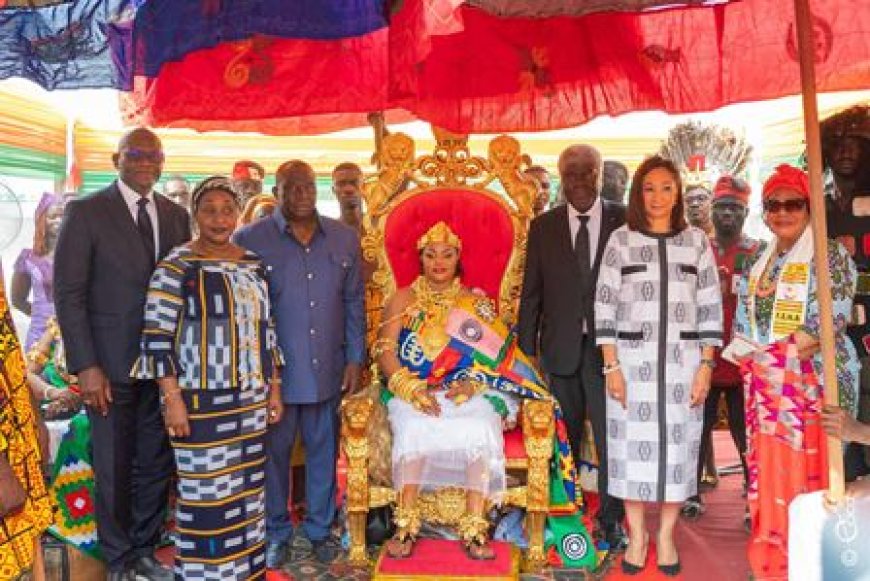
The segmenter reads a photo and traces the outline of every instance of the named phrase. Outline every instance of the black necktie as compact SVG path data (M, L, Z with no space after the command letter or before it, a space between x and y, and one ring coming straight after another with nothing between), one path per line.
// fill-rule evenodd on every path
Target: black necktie
M153 225L147 210L147 205L150 201L146 198L142 197L137 202L138 207L137 220L137 226L151 264L154 264L155 258L155 250Z
M586 331L587 323L591 318L591 301L587 295L589 290L592 286L591 279L590 242L588 224L591 216L585 215L579 215L580 224L575 239L574 249L580 272L580 281L582 312L581 319L581 328Z
M574 250L580 270L581 276L581 284L584 289L588 286L591 274L590 243L588 224L591 216L585 215L578 215L580 225L575 237Z

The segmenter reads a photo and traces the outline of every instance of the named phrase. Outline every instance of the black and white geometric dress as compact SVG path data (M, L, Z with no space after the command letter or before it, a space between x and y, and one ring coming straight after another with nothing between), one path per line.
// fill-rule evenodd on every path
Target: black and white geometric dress
M681 502L698 491L696 473L703 419L703 405L689 406L693 380L700 364L702 346L722 346L722 303L716 263L706 234L693 226L667 235L630 230L625 225L612 233L603 255L596 292L595 313L597 344L615 344L626 383L627 408L608 396L607 406L608 493L623 499L656 502Z
M176 375L188 413L191 435L185 438L170 438L177 464L179 497L176 515L178 530L175 578L187 580L243 580L261 578L265 573L264 469L267 422L268 381L274 368L283 364L272 321L266 273L257 255L249 252L237 260L204 258L181 246L170 252L153 273L146 302L141 355L131 375L144 380Z

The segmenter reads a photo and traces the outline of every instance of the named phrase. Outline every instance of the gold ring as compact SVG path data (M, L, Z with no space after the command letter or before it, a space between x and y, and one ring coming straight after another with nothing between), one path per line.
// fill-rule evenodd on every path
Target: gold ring
M454 402L456 405L460 405L463 403L467 402L469 398L468 395L462 393L454 397Z

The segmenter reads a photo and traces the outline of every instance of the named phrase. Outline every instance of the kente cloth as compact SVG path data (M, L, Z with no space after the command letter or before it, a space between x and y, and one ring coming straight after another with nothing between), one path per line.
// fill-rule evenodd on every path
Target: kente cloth
M130 374L146 380L176 376L188 414L190 436L170 439L178 473L176 579L195 580L215 579L234 580L261 578L265 571L265 499L264 492L268 381L284 363L274 330L266 269L257 256L249 251L239 259L208 258L197 255L188 248L179 246L168 254L152 275L146 302L141 354Z
M524 399L551 399L542 379L528 359L518 348L515 335L498 317L494 303L487 297L474 294L460 293L446 317L444 330L428 328L425 313L418 309L404 316L399 336L397 354L401 364L426 382L430 389L439 390L453 382L468 379L486 384L491 393ZM550 514L548 518L548 544L567 549L562 559L564 566L592 567L596 565L595 548L579 516L579 509L582 505L582 494L576 485L577 477L561 410L554 400L556 434L550 468ZM433 351L427 346L430 333L445 340L442 347ZM391 399L393 395L385 391L385 400Z
M754 354L741 365L746 393L747 462L749 470L748 499L751 522L751 536L748 549L749 560L755 579L787 579L789 526L788 511L789 503L800 494L822 489L827 486L827 466L825 437L820 424L823 391L811 361L799 359L796 343L791 340L775 343Z
M103 559L99 543L94 509L95 493L95 479L91 456L90 422L84 413L80 413L70 420L66 433L63 435L52 471L51 494L56 505L54 523L49 530L52 535L90 556L97 559Z
M39 0L34 1L0 0L0 78L21 77L26 78L49 90L61 89L104 88L129 89L132 78L130 52L135 8L143 0L71 0L61 1Z
M191 435L185 438L170 438L178 470L178 495L176 511L177 533L175 568L176 579L193 580L219 579L228 581L261 578L265 573L265 474L268 388L261 386L248 389L182 390L182 396L188 410Z
M284 0L260 0L256 2L225 2L210 0L180 2L176 0L149 0L140 7L136 13L134 28L136 74L152 78L158 75L165 63L180 60L190 52L215 46L220 43L242 41L255 36L290 39L302 39L328 41L361 36L386 27L387 23L382 0L319 0L315 2L288 2Z
M828 244L828 255L834 323L835 361L840 405L854 416L857 410L860 366L855 348L846 333L847 324L851 317L856 285L856 274L855 265L845 248L838 242L830 240ZM765 345L775 341L772 331L777 291L761 283L756 284L754 296L750 291L750 273L762 258L758 253L746 266L738 284L738 300L733 329L735 335L743 335ZM818 282L815 273L815 258L809 261L809 291L806 302L806 312L801 331L813 337L820 337L821 319L818 297ZM779 280L789 260L789 252L772 257L769 267L768 279ZM820 381L824 381L821 351L817 352L812 359L814 369Z
M0 579L14 579L32 566L34 555L34 544L42 533L53 522L53 509L51 500L45 486L41 468L41 454L37 440L36 423L37 419L31 403L31 395L26 379L26 367L13 324L4 288L0 284L0 454L6 457L14 473L28 493L21 509L0 519Z

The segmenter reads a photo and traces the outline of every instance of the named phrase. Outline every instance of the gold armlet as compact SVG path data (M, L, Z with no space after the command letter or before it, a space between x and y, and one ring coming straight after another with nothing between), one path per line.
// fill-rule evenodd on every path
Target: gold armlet
M398 346L397 341L391 338L381 338L374 342L372 349L372 354L374 358L376 358L385 353L396 350Z

